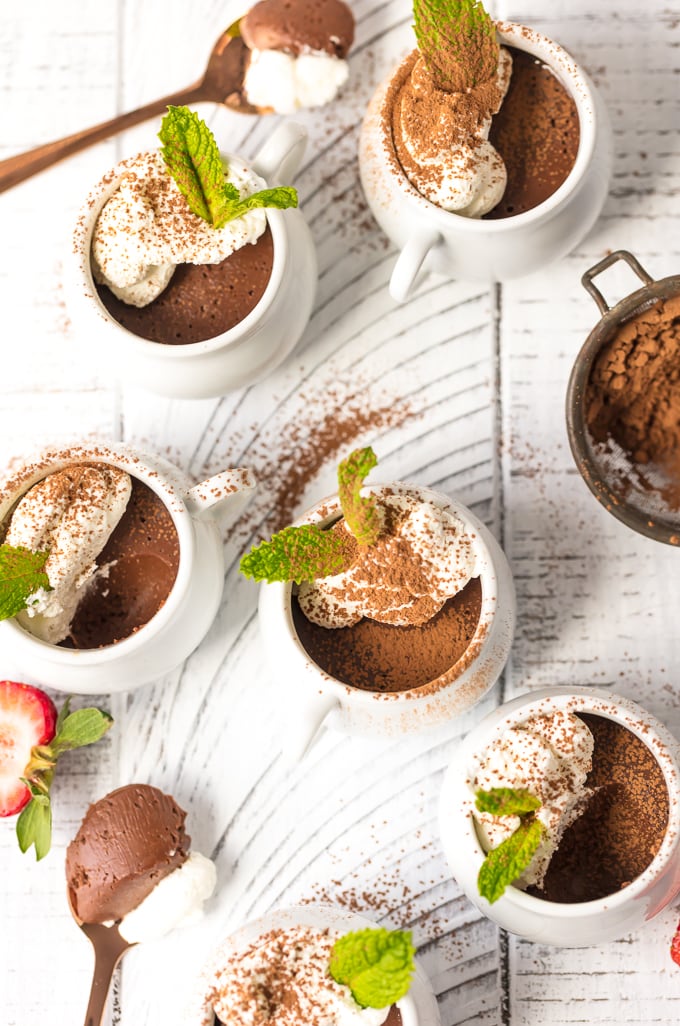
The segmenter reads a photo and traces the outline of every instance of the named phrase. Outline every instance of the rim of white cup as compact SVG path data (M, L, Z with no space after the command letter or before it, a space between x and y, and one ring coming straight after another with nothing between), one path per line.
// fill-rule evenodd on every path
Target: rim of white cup
M447 771L447 776L457 762L466 775L466 780L460 782L465 791L466 818L470 820L472 844L476 864L480 866L485 857L471 812L473 801L472 793L467 784L473 757L472 744L478 753L507 728L525 721L530 716L557 710L591 713L613 720L626 728L643 742L659 764L667 787L669 811L667 828L658 852L643 872L619 891L605 897L584 902L560 903L530 895L511 884L498 901L535 913L548 909L547 914L555 918L570 919L615 909L640 895L653 880L664 873L677 850L680 833L680 766L676 753L679 744L665 726L644 708L633 701L599 688L577 687L554 687L520 696L508 703L508 714L497 721L498 710L494 710L466 737L460 759L453 762ZM442 792L441 818L445 813L443 804L446 788ZM481 734L480 742L473 740Z
M247 339L249 333L271 306L280 289L288 254L288 243L283 218L284 212L275 208L265 208L265 215L273 238L273 259L271 272L264 292L257 304L244 318L226 332L198 342L174 344L157 342L143 338L126 328L111 315L100 298L93 278L91 260L91 239L97 219L107 200L114 194L125 171L140 157L155 151L144 151L139 154L122 160L104 176L90 192L79 212L73 235L73 248L76 258L82 293L78 298L90 304L108 327L124 333L127 345L139 351L139 355L162 357L168 360L180 360L202 353L233 346ZM228 161L238 161L251 170L250 166L240 157L222 153L223 158Z
M362 913L352 912L327 903L312 903L305 905L292 906L274 910L237 928L222 941L210 958L207 968L200 974L197 991L196 1009L204 1017L200 1024L192 1020L190 1026L208 1026L210 1014L215 1019L214 1010L210 1008L205 992L209 982L225 961L254 943L258 935L263 936L272 929L291 929L297 926L336 930L339 935L358 929L374 928L380 930L380 926ZM402 1015L403 1026L418 1026L420 1019L415 1001L410 991L405 997L394 1003ZM386 1018L391 1006L386 1006L385 1013Z
M167 625L186 596L195 559L195 541L191 518L179 489L167 476L165 465L178 475L180 471L164 459L121 444L103 443L78 445L44 450L0 485L0 505L8 507L0 519L4 523L18 501L32 485L60 469L74 463L106 463L124 470L147 486L160 498L171 517L178 536L179 556L176 578L162 606L152 618L131 635L102 648L82 649L62 648L34 636L13 618L5 621L6 628L21 636L22 643L49 653L50 661L59 664L95 665L110 662L145 645L151 634L156 634ZM161 465L160 476L155 464Z
M464 673L473 670L483 651L485 642L491 631L494 619L497 614L497 577L492 557L486 544L478 530L478 521L468 508L445 494L427 487L405 482L392 482L385 484L376 483L362 487L361 495L385 492L415 494L455 513L474 534L474 545L478 560L480 582L482 587L482 599L479 620L474 634L461 656L445 673L421 685L401 691L389 692L367 690L346 683L332 676L315 662L302 643L296 631L292 613L292 582L264 586L280 588L277 606L287 627L287 636L296 656L323 677L326 689L338 696L352 695L352 702L366 705L379 701L411 701L418 697L431 697L457 682ZM330 524L342 514L339 496L335 493L317 502L294 522L295 526L324 521ZM472 650L475 656L469 658Z
M382 158L389 164L394 182L409 202L427 210L429 217L440 222L444 231L454 217L457 231L496 234L510 231L517 226L525 226L543 218L562 205L580 184L591 161L595 147L597 116L594 96L586 75L577 63L563 47L534 29L514 22L496 22L496 28L500 41L541 59L555 74L574 101L579 119L579 144L575 161L567 177L551 196L529 210L503 218L487 219L467 217L452 211L445 210L430 201L415 188L401 168L391 136L385 129L385 108L390 98L392 83L406 63L412 59L414 51L410 52L390 75L389 84L381 101L378 114ZM395 166L401 169L401 174L395 173Z

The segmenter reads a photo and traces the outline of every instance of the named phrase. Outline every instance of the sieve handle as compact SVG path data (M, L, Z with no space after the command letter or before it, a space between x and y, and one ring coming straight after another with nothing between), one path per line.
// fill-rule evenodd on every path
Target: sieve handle
M652 284L654 280L629 251L619 250L610 254L583 274L581 281L583 286L595 301L602 314L606 314L610 308L601 292L593 282L594 278L620 260L626 262L630 267L645 284Z

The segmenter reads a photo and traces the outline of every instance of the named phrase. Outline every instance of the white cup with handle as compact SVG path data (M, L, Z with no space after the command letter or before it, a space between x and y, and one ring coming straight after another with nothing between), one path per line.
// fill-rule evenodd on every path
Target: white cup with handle
M481 220L446 211L427 200L411 183L399 165L390 128L394 91L407 74L410 56L381 84L371 100L360 132L359 163L362 184L371 212L387 236L400 251L390 281L391 296L400 303L408 299L422 271L432 271L454 279L494 282L521 277L540 269L570 252L593 226L606 199L612 163L611 131L606 109L590 79L568 53L551 40L532 29L513 23L497 24L499 42L531 54L548 66L573 98L579 116L580 140L574 165L565 181L549 198L531 210L500 219Z

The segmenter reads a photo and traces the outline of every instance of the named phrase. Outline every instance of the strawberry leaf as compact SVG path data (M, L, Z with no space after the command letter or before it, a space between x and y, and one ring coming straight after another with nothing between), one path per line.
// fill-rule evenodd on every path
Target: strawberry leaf
M530 863L542 839L544 831L543 825L538 819L523 820L515 832L498 846L487 854L478 874L478 888L480 895L492 904L500 898L508 886L518 879Z
M48 577L43 568L50 553L46 551L33 552L25 548L2 544L0 548L0 620L9 618L27 607L27 599L41 588L47 591L52 590Z
M192 212L218 229L230 221L257 207L276 207L281 209L297 205L297 192L294 188L284 187L263 190L241 199L238 189L226 179L226 169L213 134L204 121L186 107L168 106L168 113L163 119L159 135L163 160Z
M527 790L503 787L486 790L477 790L475 798L475 804L478 811L497 816L523 815L534 811L542 806L540 799Z
M53 755L56 759L65 752L92 744L98 741L113 725L113 719L108 713L94 707L81 709L67 715L58 727L57 734L50 744Z
M34 796L24 808L17 819L16 830L20 850L25 854L32 845L35 849L36 861L40 860L48 854L51 846L51 839L52 817L50 798L36 789L29 781L28 784Z
M334 980L349 987L356 1002L363 1007L385 1008L399 1000L408 992L415 967L413 957L415 953L410 932L370 928L348 933L338 939L332 947L329 972Z
M364 479L377 464L377 457L371 447L355 450L344 460L340 463L338 470L338 489L340 501L347 525L359 544L364 545L374 544L381 532L382 523L375 496L364 497L360 494Z
M305 525L298 527L288 527L274 535L269 542L262 542L241 558L240 571L246 576L258 581L293 581L299 583L339 573L345 565L347 548L345 542L338 533L321 529L315 525Z

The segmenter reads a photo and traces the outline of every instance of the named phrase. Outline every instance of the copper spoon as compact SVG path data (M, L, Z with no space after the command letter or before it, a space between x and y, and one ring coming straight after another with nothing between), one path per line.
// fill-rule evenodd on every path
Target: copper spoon
M76 913L70 888L68 888L69 905L74 919L80 928L90 941L94 949L95 959L91 989L84 1022L84 1026L101 1026L105 1010L112 977L116 967L125 951L133 946L132 942L125 940L119 932L117 924L108 925L82 922Z
M203 77L192 86L98 125L0 162L0 193L5 191L61 160L91 145L165 111L168 105L182 106L204 101L220 103L245 113L258 113L257 109L246 102L242 94L242 86L249 52L239 35L233 34L239 30L233 26L220 36L211 53Z

